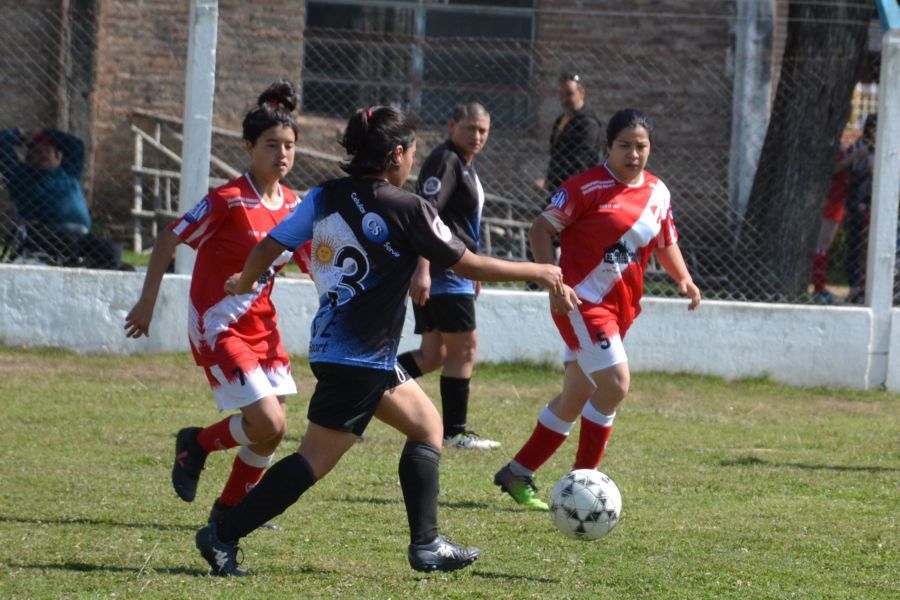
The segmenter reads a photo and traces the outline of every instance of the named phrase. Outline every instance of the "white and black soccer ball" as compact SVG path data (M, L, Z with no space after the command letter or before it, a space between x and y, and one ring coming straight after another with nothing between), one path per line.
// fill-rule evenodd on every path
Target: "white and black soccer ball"
M606 475L600 471L589 469L578 469L572 471L560 479L551 491L549 511L552 521L561 532L572 538L587 541L595 540L605 536L614 528L619 519L622 506L621 494L616 484Z

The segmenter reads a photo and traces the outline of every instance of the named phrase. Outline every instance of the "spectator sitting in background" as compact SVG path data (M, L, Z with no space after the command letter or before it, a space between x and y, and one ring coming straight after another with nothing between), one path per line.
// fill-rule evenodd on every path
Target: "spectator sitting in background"
M4 179L20 225L25 236L23 244L25 250L39 251L54 258L54 262L100 268L121 268L121 249L111 242L89 235L91 220L81 186L81 178L84 166L84 143L75 136L53 129L48 129L26 132L18 128L0 130L0 176ZM20 160L17 148L25 146L25 160Z
M599 161L601 132L602 125L595 115L585 108L586 89L580 75L565 73L559 77L559 98L563 112L554 122L550 138L550 160L546 177L535 181L534 186L537 191L546 191L552 193L566 180L572 176L597 165Z
M860 303L864 302L866 257L873 177L877 124L877 115L873 113L866 116L861 137L856 144L861 149L856 152L857 157L850 168L845 219L846 249L846 265L849 290L846 303Z

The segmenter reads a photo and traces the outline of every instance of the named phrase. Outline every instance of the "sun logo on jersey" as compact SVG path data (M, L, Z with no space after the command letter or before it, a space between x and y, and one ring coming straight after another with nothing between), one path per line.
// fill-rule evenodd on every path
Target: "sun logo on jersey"
M328 240L321 240L316 245L313 253L317 262L324 264L331 264L334 254L334 249Z

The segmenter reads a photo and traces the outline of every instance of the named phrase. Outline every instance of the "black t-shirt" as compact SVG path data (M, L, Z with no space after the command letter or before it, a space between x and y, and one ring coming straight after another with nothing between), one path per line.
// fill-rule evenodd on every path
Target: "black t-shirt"
M431 152L423 164L418 177L417 190L420 195L434 204L444 222L457 237L464 242L469 251L478 252L480 236L480 223L484 202L484 193L474 165L466 165L455 149L451 141L447 140ZM431 294L474 294L472 282L433 262L431 268L432 285Z
M452 234L431 204L418 196L378 179L349 177L328 182L309 191L296 210L269 233L269 237L291 250L312 239L311 272L319 293L319 308L311 327L310 362L329 362L387 370L395 368L397 348L405 316L410 281L420 256L446 268L459 261L465 251L465 245Z

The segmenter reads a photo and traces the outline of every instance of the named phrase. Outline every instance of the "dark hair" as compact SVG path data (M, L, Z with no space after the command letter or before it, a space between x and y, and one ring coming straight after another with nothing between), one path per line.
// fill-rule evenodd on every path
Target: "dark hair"
M401 146L406 152L415 141L415 126L411 118L401 111L391 107L381 106L356 111L349 119L340 143L351 159L340 164L343 170L353 176L360 176L384 173L393 162L393 152L397 145Z
M292 114L298 104L298 97L293 83L285 78L271 84L257 99L257 106L249 110L245 116L242 125L243 139L254 144L262 133L273 126L279 125L291 128L298 136L298 126Z
M459 122L468 119L476 119L484 116L490 118L490 114L484 106L478 102L473 101L457 104L454 108L450 118L454 121Z
M652 143L653 126L649 118L638 110L629 108L621 110L614 114L607 124L606 137L606 146L610 147L620 132L625 129L630 128L643 127L647 131L649 139Z
M578 88L584 90L584 85L582 77L578 74L573 72L563 72L559 77L558 81L560 85L570 81L575 82Z

